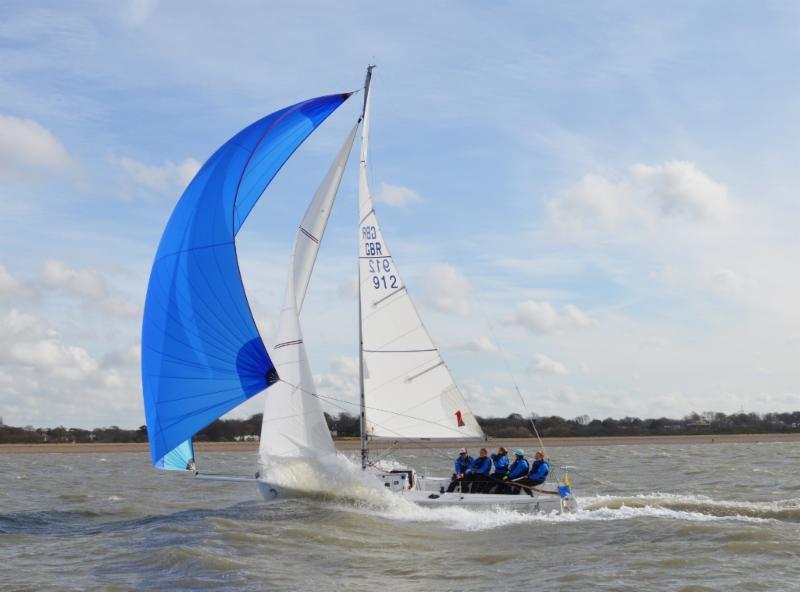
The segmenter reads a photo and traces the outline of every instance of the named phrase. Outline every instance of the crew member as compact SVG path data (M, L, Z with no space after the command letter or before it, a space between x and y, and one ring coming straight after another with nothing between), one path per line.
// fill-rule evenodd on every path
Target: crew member
M465 481L462 485L462 491L473 493L483 493L485 488L491 483L491 476L492 462L489 456L486 448L481 448L478 456L467 471L465 477Z
M529 464L524 455L524 450L519 448L514 451L515 460L511 463L507 477L508 484L503 492L516 495L520 493L520 487L512 487L511 483L526 478L530 469Z
M484 493L502 493L504 486L504 482L509 470L509 465L508 452L504 447L500 447L496 454L492 454L491 458L494 465L494 472L491 477L494 483L484 488Z
M449 486L447 490L449 492L453 492L458 485L462 485L461 490L464 491L464 481L465 475L474 461L465 448L461 448L454 462L454 472Z
M526 477L518 480L517 482L526 486L526 492L533 497L533 492L530 488L541 484L545 481L550 469L548 462L545 459L542 451L537 451L535 454L535 459L531 466L530 471Z
M529 483L526 484L533 486L539 485L545 481L550 469L549 464L545 459L543 451L537 451L535 455L535 459L531 466L528 476Z

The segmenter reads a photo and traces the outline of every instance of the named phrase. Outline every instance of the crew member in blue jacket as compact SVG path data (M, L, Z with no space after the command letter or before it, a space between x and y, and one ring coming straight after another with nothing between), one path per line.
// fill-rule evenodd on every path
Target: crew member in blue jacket
M450 484L447 490L449 492L453 492L458 485L462 483L462 492L464 488L463 485L465 476L473 461L472 457L470 456L465 448L460 448L458 457L454 460L454 473Z
M524 456L524 450L519 448L514 451L515 459L509 467L509 471L507 475L507 479L509 483L504 490L504 493L515 494L515 495L520 493L520 488L511 486L511 482L518 481L527 477L530 468L528 462Z
M504 481L507 476L509 469L509 460L507 455L507 451L504 447L500 447L496 454L491 455L495 470L492 476L494 484L486 488L484 492L487 493L501 493L504 488Z
M537 451L535 454L535 459L531 466L530 471L525 478L518 480L518 482L529 487L533 487L541 484L545 481L550 469L548 462L545 459L542 451ZM527 489L527 493L532 496L534 491Z
M467 471L465 478L466 482L466 491L472 493L482 493L487 486L491 485L492 481L490 474L492 467L492 462L489 457L487 448L481 448L478 456ZM462 491L465 491L465 486L462 484Z

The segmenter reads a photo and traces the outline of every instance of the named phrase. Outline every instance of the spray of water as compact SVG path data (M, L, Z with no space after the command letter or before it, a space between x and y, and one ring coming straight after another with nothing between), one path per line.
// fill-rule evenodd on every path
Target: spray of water
M357 506L362 505L369 507L386 507L397 501L398 497L385 489L380 481L369 471L364 471L345 456L338 454L319 457L294 457L290 458L270 457L262 457L260 461L260 475L262 480L279 489L283 497L301 497L330 500L346 501Z

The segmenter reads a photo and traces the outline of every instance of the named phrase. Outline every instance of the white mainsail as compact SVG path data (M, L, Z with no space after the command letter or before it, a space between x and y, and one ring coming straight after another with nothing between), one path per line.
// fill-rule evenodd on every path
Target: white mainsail
M366 94L362 130L359 187L359 283L361 326L361 356L367 436L371 438L426 438L441 439L484 438L483 433L422 322L408 293L385 241L375 213L367 177L370 95Z
M284 303L280 316L277 341L270 356L281 380L266 391L260 446L261 457L296 457L309 456L308 451L313 451L314 455L334 454L335 450L315 388L299 321L299 316L320 245L354 140L358 125L357 123L350 132L308 208L297 233L289 271Z

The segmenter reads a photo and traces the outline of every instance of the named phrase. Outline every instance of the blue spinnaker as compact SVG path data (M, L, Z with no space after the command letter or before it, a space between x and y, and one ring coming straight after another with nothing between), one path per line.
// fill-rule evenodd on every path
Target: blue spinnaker
M347 93L311 99L273 113L245 128L217 150L198 172L175 207L160 242L151 273L145 305L142 336L142 382L152 463L166 469L165 456L180 446L186 451L187 441L200 430L278 379L260 336L247 301L239 269L234 238L263 191L295 150L331 113L349 97Z
M193 442L190 438L177 446L155 462L154 466L161 469L170 470L187 471L194 470L194 459Z

